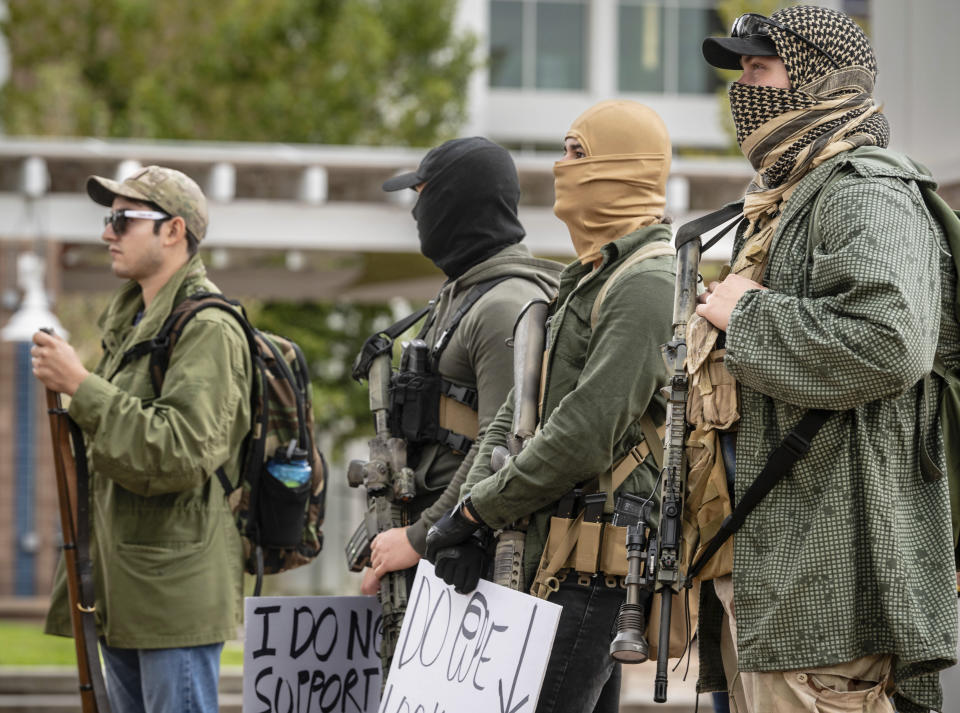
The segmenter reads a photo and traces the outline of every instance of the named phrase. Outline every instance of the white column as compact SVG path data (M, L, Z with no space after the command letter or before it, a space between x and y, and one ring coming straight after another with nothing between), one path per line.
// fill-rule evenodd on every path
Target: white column
M467 33L473 34L477 41L474 58L479 66L473 73L468 82L467 91L466 122L459 132L461 136L485 135L489 132L486 119L487 107L487 98L489 91L489 0L460 0L454 19L454 30L456 34Z
M21 166L21 191L27 198L36 199L46 194L49 188L50 178L46 161L42 158L34 156L25 159Z
M588 81L587 92L597 101L613 98L617 95L618 82L617 69L618 39L617 28L618 0L590 0L588 8L588 21L587 72Z
M133 175L142 169L143 167L139 161L130 159L127 159L120 161L114 173L114 179L119 182L123 182L127 178Z
M327 169L321 166L311 166L304 169L301 175L298 190L298 199L312 205L320 205L326 203L328 196L328 173Z
M212 164L209 171L206 189L207 197L213 201L226 203L232 200L235 196L236 184L236 170L233 164L222 162Z

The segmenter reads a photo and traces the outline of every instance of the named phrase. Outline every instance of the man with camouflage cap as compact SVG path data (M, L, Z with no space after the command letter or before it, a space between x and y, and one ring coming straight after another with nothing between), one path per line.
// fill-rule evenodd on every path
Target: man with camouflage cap
M69 414L85 434L91 477L91 555L94 567L96 612L109 699L114 713L175 713L218 710L219 659L224 640L236 636L242 601L241 541L221 485L212 475L221 465L233 482L238 478L242 442L250 427L251 364L245 337L235 319L219 310L204 310L188 322L172 354L160 394L155 394L148 371L149 356L123 358L132 346L152 339L174 307L191 294L219 291L207 278L196 249L208 226L206 199L197 184L178 170L149 165L121 183L97 176L87 179L87 192L94 201L111 209L102 236L111 257L114 275L129 280L116 293L100 318L104 352L92 374L86 370L69 343L39 331L34 337L33 372L48 388L70 395ZM61 562L47 623L48 634L71 635L64 572Z
M787 472L749 514L733 539L733 557L703 583L700 616L700 690L730 690L731 709L739 713L775 711L891 711L890 694L901 712L943 707L935 673L956 661L957 611L947 482L934 479L920 455L928 445L943 471L943 440L923 415L922 400L936 395L937 384L924 386L936 354L959 337L950 311L957 280L940 225L932 220L919 189L934 182L923 168L888 148L888 122L872 99L877 63L867 37L846 14L825 8L800 6L779 10L769 18L749 13L735 21L730 37L705 39L702 53L712 65L744 72L728 92L739 144L757 172L747 192L730 275L709 285L688 331L688 367L697 383L732 384L731 411L720 422L703 415L697 427L722 431L735 441L735 459L722 458L738 504L751 484L776 471ZM765 467L773 450L794 451L791 466ZM720 412L704 389L704 414Z

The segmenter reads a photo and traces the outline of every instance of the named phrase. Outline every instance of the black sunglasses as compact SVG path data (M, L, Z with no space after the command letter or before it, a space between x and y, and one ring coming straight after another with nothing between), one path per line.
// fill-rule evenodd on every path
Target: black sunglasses
M819 52L829 60L835 68L841 67L831 54L814 42L801 34L771 19L756 13L746 13L735 20L731 29L730 36L736 38L744 38L757 35L770 36L769 28L774 27L792 35Z
M123 235L127 229L128 221L132 219L144 219L153 220L161 222L174 217L162 212L150 210L121 209L112 212L104 217L104 227L108 225L112 227L114 233L118 236Z

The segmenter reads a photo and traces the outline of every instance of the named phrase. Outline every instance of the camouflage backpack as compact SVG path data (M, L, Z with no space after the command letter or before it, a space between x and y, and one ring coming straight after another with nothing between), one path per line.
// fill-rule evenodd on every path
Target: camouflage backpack
M299 345L280 336L259 331L250 324L240 303L215 293L200 293L188 297L174 308L154 338L135 345L124 354L122 364L146 354L150 355L150 375L155 394L160 395L170 357L184 328L191 318L203 309L217 308L233 316L246 336L253 368L253 385L251 397L251 429L245 439L239 482L233 485L221 466L215 472L224 489L243 540L245 571L257 577L254 596L260 595L263 574L274 574L309 563L320 553L323 539L321 528L325 504L326 462L314 443L311 392L306 362ZM288 462L292 459L310 469L306 482L285 484L267 470L268 462Z

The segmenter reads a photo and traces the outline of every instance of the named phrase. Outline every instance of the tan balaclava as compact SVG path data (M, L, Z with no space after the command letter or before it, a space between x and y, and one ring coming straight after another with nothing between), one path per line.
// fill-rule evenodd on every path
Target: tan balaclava
M595 105L577 118L564 137L578 140L587 156L581 159L561 161L554 164L555 186L554 212L568 227L576 253L583 264L595 262L603 246L640 228L661 221L664 215L666 182L670 167L671 145L667 130L661 118L650 108L633 101L611 100Z

